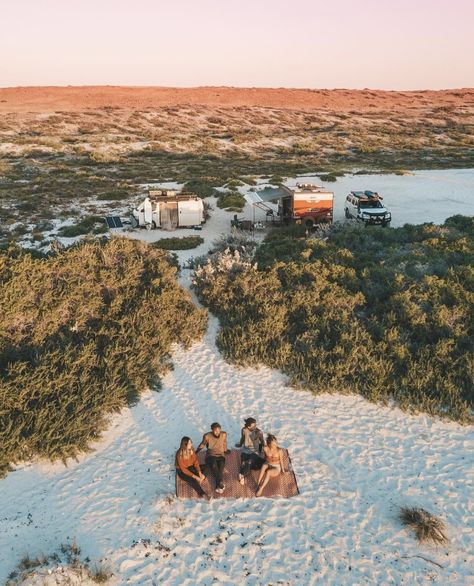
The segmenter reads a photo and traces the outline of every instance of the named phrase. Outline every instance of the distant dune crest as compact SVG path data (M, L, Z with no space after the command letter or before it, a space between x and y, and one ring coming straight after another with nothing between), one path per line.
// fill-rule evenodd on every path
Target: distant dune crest
M0 89L0 112L29 112L76 111L91 108L111 107L115 108L136 109L189 105L221 106L225 107L252 106L295 109L316 109L325 108L344 111L375 109L407 109L431 103L439 107L446 106L452 107L474 104L474 89L468 88L435 91L431 90L409 91L356 90L342 89L329 90L321 89L253 88L218 87L180 88L157 87L83 86L79 87L20 87Z

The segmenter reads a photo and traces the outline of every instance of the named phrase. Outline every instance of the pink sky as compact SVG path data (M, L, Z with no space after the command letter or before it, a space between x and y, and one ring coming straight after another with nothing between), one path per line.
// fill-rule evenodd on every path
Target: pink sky
M0 86L35 85L151 85L174 86L223 85L243 86L331 88L335 87L397 89L474 87L474 2L466 0L98 0L0 0Z

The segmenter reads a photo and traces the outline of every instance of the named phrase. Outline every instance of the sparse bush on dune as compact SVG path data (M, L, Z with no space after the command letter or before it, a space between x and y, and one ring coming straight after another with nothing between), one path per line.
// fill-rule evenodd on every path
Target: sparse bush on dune
M239 213L242 211L245 205L245 198L237 191L227 191L221 193L217 201L217 206L222 209L226 209L229 211L235 211Z
M184 190L190 192L194 193L200 197L205 198L210 197L216 195L215 187L219 181L217 178L201 178L188 181L184 186Z
M35 584L79 584L92 585L96 583L106 584L113 574L105 565L97 562L92 564L90 558L81 558L81 549L74 538L71 543L65 543L61 545L57 552L47 556L42 554L36 557L32 557L27 554L20 561L15 570L11 572L7 579L5 586L19 586Z
M107 232L107 227L104 218L100 216L91 215L83 218L78 222L76 224L60 227L58 231L59 236L66 237L76 237L78 236L92 233L99 234Z
M113 239L107 243L93 241L44 257L35 258L21 249L13 248L0 252L0 437L0 471L6 472L9 464L36 456L65 460L89 449L90 443L98 438L106 425L107 415L133 402L145 387L158 384L158 379L169 367L170 348L173 343L188 344L204 332L206 319L204 311L195 308L189 295L177 285L175 268L168 261L168 253L128 239Z
M185 237L175 237L163 238L157 241L151 245L152 247L165 250L186 250L195 248L204 242L203 238L199 236L189 236Z
M102 201L118 201L129 198L131 195L130 191L123 189L111 189L103 193L101 193L97 196L97 200Z
M123 156L121 152L116 151L112 150L97 150L92 152L89 156L90 156L91 160L97 163L112 163L119 162Z
M370 400L385 403L395 400L400 407L413 411L420 411L465 422L471 422L474 403L473 379L474 365L474 222L472 218L452 217L443 226L425 225L393 229L349 227L334 230L327 241L305 238L301 233L291 234L296 228L271 233L257 252L258 268L252 263L246 268L225 259L217 266L196 270L195 287L202 301L219 317L222 328L218 337L218 345L226 357L239 364L267 364L288 374L293 384L315 391L356 392Z
M399 517L402 524L413 530L419 543L431 543L437 545L444 545L449 542L444 522L438 517L419 507L402 507L399 513Z

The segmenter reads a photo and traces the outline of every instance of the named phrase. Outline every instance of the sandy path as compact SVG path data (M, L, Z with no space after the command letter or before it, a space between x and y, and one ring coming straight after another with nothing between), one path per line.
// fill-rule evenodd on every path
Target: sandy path
M187 351L176 350L174 371L165 378L162 393L147 392L138 405L118 416L97 451L66 469L61 465L26 465L1 482L0 579L4 578L23 554L50 553L74 535L86 554L95 560L100 557L113 569L117 583L182 585L209 584L401 584L467 584L473 580L472 487L470 480L474 432L452 423L441 423L426 417L408 417L397 409L381 408L351 396L315 396L286 387L283 376L268 369L236 369L223 361L214 344L218 322L212 316L206 338ZM257 415L263 430L274 432L290 450L301 493L292 499L192 502L175 500L172 455L184 433L197 441L213 419L221 422L233 441L237 440L242 416ZM397 504L420 504L447 519L452 542L448 548L417 547L412 537L395 520ZM416 555L430 559L444 568L422 559ZM181 280L188 282L188 270Z

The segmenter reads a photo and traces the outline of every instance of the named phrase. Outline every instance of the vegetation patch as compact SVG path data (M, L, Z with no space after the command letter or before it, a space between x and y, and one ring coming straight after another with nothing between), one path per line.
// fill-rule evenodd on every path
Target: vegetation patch
M184 250L193 249L201 245L204 241L203 237L197 236L187 236L185 237L176 237L164 238L159 240L151 245L152 247L165 250Z
M76 237L81 235L93 233L94 234L101 234L107 232L107 227L103 217L94 215L90 215L83 218L75 224L61 227L58 230L58 235L62 237Z
M332 173L327 173L329 174L321 174L318 176L321 181L326 182L336 182L338 177L337 175Z
M96 563L91 567L89 558L81 559L81 548L74 541L61 545L58 551L49 556L41 555L36 557L24 556L15 570L10 573L6 582L6 586L21 586L26 583L36 583L59 584L83 584L92 585L96 583L107 583L112 576L108 568L100 563Z
M219 179L215 177L206 178L194 179L186 182L184 186L184 190L195 194L202 198L212 197L212 196L216 195L215 186L219 183Z
M227 191L220 194L217 202L217 206L222 209L227 209L228 211L232 211L241 212L245 205L245 199L240 193L232 191Z
M445 545L449 541L447 535L445 524L440 518L419 507L402 507L399 513L399 517L402 524L413 530L419 543L431 543L437 545Z
M107 415L135 402L143 388L159 386L159 377L169 369L171 345L175 343L188 345L204 333L207 315L194 307L190 295L177 284L176 270L168 259L168 253L128 239L115 238L108 242L90 241L41 258L15 247L0 252L0 471L7 472L9 464L37 456L65 460L89 449L92 441L97 440L107 423Z
M240 252L229 250L216 255L195 270L194 286L201 299L220 319L221 327L217 342L220 349L229 360L242 365L265 364L285 371L293 384L317 392L356 392L372 401L387 403L394 401L402 408L450 418L465 423L473 421L474 393L472 382L474 367L474 219L455 215L442 226L429 224L390 229L349 226L334 229L327 240L306 238L300 233L273 231L252 259L242 260Z

